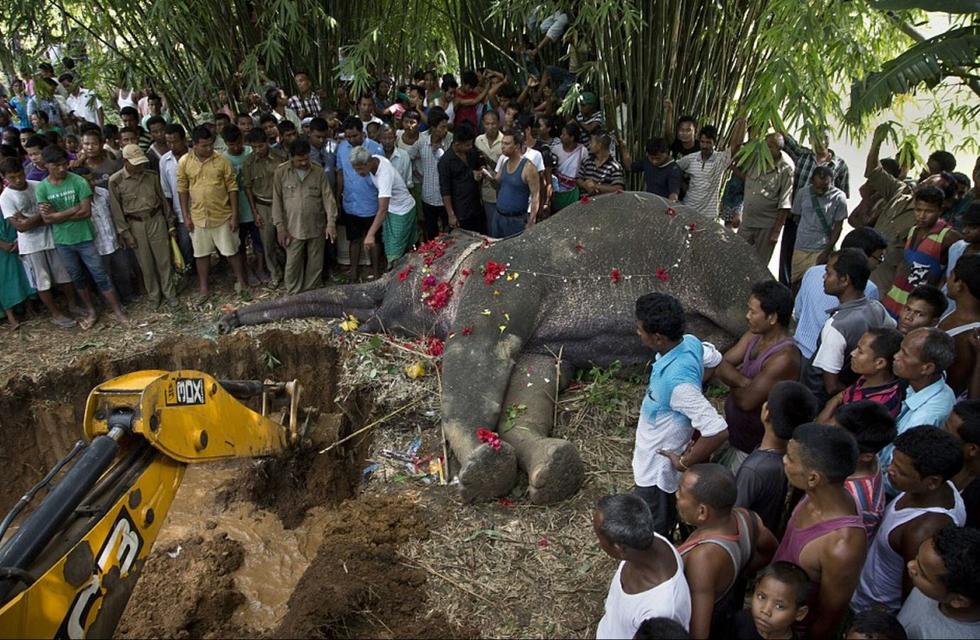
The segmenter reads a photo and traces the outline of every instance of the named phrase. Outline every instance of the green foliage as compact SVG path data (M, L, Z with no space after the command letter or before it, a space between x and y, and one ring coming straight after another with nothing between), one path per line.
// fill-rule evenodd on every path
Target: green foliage
M262 352L260 356L262 362L266 369L271 370L280 365L281 365L281 361L272 353L267 350Z
M623 381L617 378L622 368L620 362L616 361L606 369L594 366L587 371L581 371L577 373L576 381L583 385L582 392L582 398L586 408L594 408L608 414L613 414L618 410L621 402L628 399L624 389Z
M514 428L518 419L526 413L528 408L526 404L516 404L516 403L507 406L505 410L505 420L500 432L505 433Z
M955 67L972 65L977 68L980 49L980 25L970 25L949 31L915 45L897 57L886 62L879 71L872 72L852 85L851 102L846 118L851 123L859 123L862 119L891 105L897 95L904 94L923 84L931 88L936 87Z
M876 9L897 11L917 9L925 11L951 13L975 13L980 12L980 0L870 0L871 6Z

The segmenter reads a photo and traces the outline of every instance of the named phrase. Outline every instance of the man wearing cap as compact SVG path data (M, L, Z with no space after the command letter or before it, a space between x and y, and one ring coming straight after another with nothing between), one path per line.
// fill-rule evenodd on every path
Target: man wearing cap
M600 133L604 127L604 118L599 106L598 98L595 93L589 92L585 92L580 95L579 100L579 111L576 115L576 120L581 128L579 143L589 146L592 135Z
M169 233L174 231L174 214L162 191L159 175L147 169L148 158L138 145L130 144L121 149L125 165L109 178L108 185L113 222L119 235L128 246L136 251L142 273L148 300L158 308L165 301L168 306L176 305L176 284L174 278L169 239Z

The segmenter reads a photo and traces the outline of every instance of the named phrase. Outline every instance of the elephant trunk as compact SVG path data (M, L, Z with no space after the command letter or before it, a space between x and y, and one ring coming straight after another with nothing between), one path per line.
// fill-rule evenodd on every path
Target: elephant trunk
M224 315L218 322L219 333L225 334L241 326L262 324L292 318L314 317L337 318L350 314L363 321L375 313L382 300L386 278L377 281L361 285L322 288L265 302L253 304Z

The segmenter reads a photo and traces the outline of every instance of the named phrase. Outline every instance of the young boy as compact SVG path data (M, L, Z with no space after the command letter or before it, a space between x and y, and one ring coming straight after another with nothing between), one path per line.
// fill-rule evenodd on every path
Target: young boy
M139 144L140 134L137 129L130 127L121 128L119 138L120 144L122 148L131 144Z
M655 352L655 360L641 408L636 434L632 465L636 493L650 506L654 522L654 530L663 536L670 536L676 522L675 496L681 473L693 464L706 461L728 436L725 421L703 396L701 387L704 371L704 347L697 337L684 334L685 312L679 301L665 293L650 293L638 298L635 309L636 330L643 344ZM701 436L693 445L690 439L695 429Z
M852 494L866 527L869 543L873 537L881 520L885 505L885 495L883 474L877 458L878 452L894 440L897 432L894 419L884 406L872 400L860 400L840 407L834 417L836 424L850 432L858 443L859 456L855 472L848 477L844 487Z
M963 238L952 245L949 250L948 257L948 266L946 272L946 281L953 271L958 260L963 256L980 252L980 202L974 201L961 217L962 225L961 233ZM955 302L949 299L948 311L952 311L955 307Z
M924 284L916 287L908 294L908 298L899 315L897 328L903 336L916 328L937 326L947 310L949 303L943 291L932 285Z
M908 563L908 570L914 586L898 615L898 619L907 631L910 638L980 638L980 570L980 530L956 527L950 525L942 529L920 546L914 560Z
M907 640L908 636L904 628L895 615L891 613L875 609L869 610L855 615L845 635L845 640Z
M947 524L963 525L966 516L963 501L950 480L962 468L962 451L955 437L943 430L930 426L919 426L906 431L896 438L892 461L887 471L892 484L901 493L886 506L879 529L869 546L869 553L851 603L852 610L859 612L880 605L893 612L898 611L913 585L905 565L913 560L921 544Z
M749 455L739 468L736 478L737 494L736 506L746 508L759 514L765 526L774 533L778 531L785 502L787 483L782 460L788 441L796 427L813 420L818 408L816 397L805 385L791 381L781 381L773 387L761 409L761 416L764 427L764 435L760 446Z
M810 582L806 572L798 566L790 562L778 561L765 568L759 575L752 598L750 610L742 610L735 618L733 637L743 640L753 640L760 638L771 640L796 638L793 627L807 616L810 608L806 605L809 596Z
M913 203L916 224L909 230L905 245L904 258L897 268L892 285L883 302L890 314L897 319L911 291L917 286L923 284L937 285L941 281L947 266L949 248L962 236L940 217L945 208L945 192L938 187L929 185L920 187L914 192Z
M24 145L30 163L25 167L26 179L30 181L40 182L48 176L48 171L43 159L42 154L43 149L48 146L47 141L43 136L37 135L32 135Z
M62 291L71 306L77 306L71 280L56 251L50 227L45 224L38 212L35 192L38 182L27 181L23 168L15 158L4 158L0 163L0 174L8 185L0 194L0 209L4 218L16 229L18 251L30 284L36 289L41 300L51 314L51 322L59 327L68 328L75 326L75 321L62 311L54 300L51 290L55 285Z
M121 160L120 132L118 126L113 124L107 124L103 127L104 149L113 159Z
M860 376L857 381L829 400L817 418L817 422L830 423L835 413L841 406L861 400L871 400L883 405L892 417L896 419L901 408L901 382L892 371L893 358L900 348L903 337L899 331L887 327L867 330L851 353L851 367L855 374Z
M42 155L50 175L37 186L36 195L42 219L52 227L53 238L60 257L72 280L85 308L85 315L80 324L84 331L94 326L97 316L85 278L86 272L91 276L120 324L128 325L129 321L120 303L118 296L95 248L93 227L90 221L91 213L92 191L86 179L68 172L68 156L62 148L51 145L45 148Z

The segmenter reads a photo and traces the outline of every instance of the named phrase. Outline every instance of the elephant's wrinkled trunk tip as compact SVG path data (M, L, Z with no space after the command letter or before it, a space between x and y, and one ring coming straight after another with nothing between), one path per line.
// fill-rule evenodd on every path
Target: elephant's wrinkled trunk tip
M236 328L240 326L240 323L237 310L224 315L219 321L217 327L219 334L226 335L232 332Z

